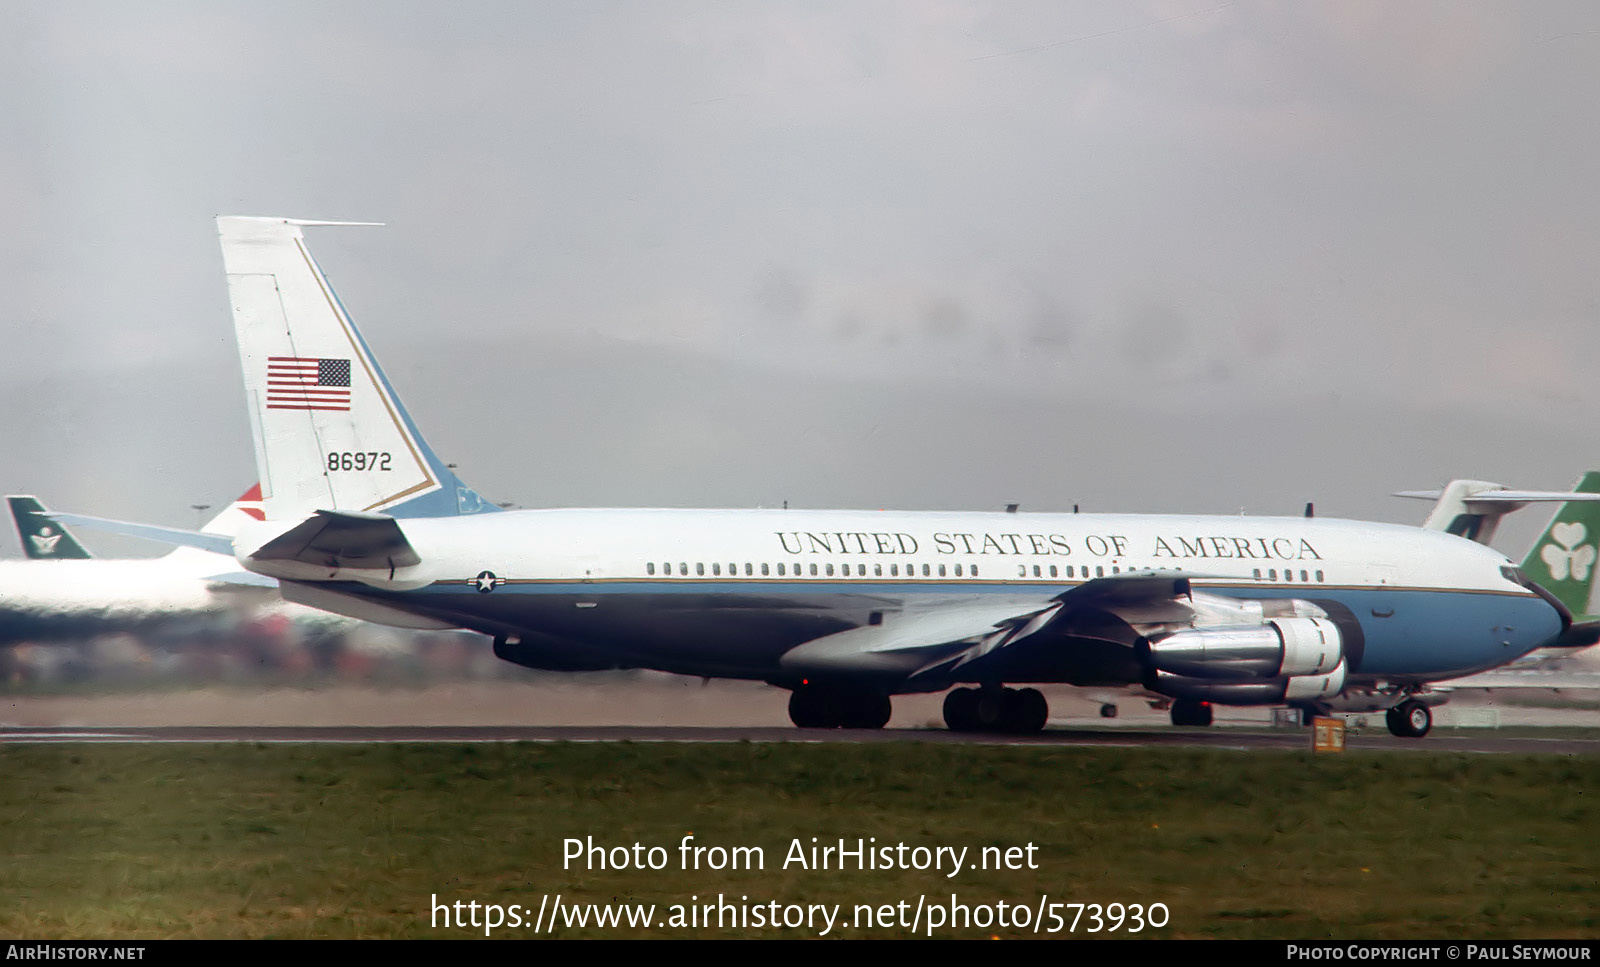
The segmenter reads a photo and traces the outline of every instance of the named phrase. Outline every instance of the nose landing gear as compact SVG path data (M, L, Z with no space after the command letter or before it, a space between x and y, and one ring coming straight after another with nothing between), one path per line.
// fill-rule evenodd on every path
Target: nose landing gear
M1397 737L1423 737L1430 731L1432 723L1431 709L1423 702L1413 699L1409 699L1390 708L1386 714L1386 723L1390 732Z

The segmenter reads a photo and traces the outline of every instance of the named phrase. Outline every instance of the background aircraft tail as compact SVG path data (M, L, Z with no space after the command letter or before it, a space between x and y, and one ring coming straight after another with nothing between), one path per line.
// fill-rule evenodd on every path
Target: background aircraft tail
M7 501L26 558L37 560L89 559L93 556L65 527L45 516L45 509L40 501L32 496L8 496Z
M67 525L74 524L116 534L167 543L175 543L165 535L195 533L170 528L117 521L84 515L49 511L34 496L9 496L8 501L14 522L27 558L39 560L88 559L93 556L77 539ZM204 525L199 533L224 538L220 546L204 548L182 545L165 555L167 560L204 562L204 569L215 569L217 554L231 554L230 542L246 520L264 520L259 483L253 486Z
M267 520L300 519L322 510L377 512L397 517L449 516L499 510L455 477L423 439L305 245L301 228L313 225L360 224L259 217L221 217L217 220L225 263L261 483L262 504Z
M1597 548L1600 544L1600 501L1574 502L1563 503L1544 532L1534 543L1522 566L1528 577L1555 595L1579 621L1593 618L1597 610L1592 604L1597 566ZM1574 493L1589 494L1600 493L1600 471L1588 471L1574 488Z

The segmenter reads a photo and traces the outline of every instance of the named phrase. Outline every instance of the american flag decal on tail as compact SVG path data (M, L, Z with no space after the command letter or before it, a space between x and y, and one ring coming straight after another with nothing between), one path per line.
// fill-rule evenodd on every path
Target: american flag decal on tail
M351 398L351 363L349 359L329 359L290 357L269 357L267 365L267 394L266 405L268 409L349 411Z

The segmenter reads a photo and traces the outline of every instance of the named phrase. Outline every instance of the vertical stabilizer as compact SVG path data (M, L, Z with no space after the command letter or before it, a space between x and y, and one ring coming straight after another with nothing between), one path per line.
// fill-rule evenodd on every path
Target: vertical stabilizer
M39 500L32 496L8 496L7 502L26 557L35 560L50 560L89 559L93 555L62 525L45 516L45 509Z
M261 217L219 217L218 222L262 489L262 506L267 519L297 519L323 509L378 512L400 517L447 516L497 510L452 475L426 444L303 242L302 226L350 224Z
M1573 501L1561 505L1548 527L1532 547L1522 566L1527 576L1560 599L1579 621L1591 619L1597 610L1593 602L1598 547L1600 547L1600 502ZM1586 473L1574 488L1574 493L1587 494L1600 493L1600 470Z

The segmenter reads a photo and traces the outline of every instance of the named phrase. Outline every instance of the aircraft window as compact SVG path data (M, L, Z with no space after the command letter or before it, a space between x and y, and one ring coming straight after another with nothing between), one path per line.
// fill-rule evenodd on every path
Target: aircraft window
M785 576L785 565L782 563L777 563L777 576Z
M1096 577L1104 577L1104 570L1103 566L1096 566Z
M1268 576L1269 580L1277 580L1276 569L1273 569L1269 569Z
M957 577L963 577L963 566L960 564L955 564L954 567L954 575Z
M1056 565L1051 565L1048 570L1050 578L1058 578L1058 569Z
M686 563L680 562L679 567L679 572L680 576L688 576L688 566Z
M937 572L939 577L943 577L947 576L946 569L946 565L940 564L937 568Z
M753 576L754 571L751 562L746 562L744 566L746 576Z
M890 567L890 573L889 571L891 577L898 577L898 564L891 564Z
M830 563L825 565L825 575L828 577L832 577L834 574L834 565Z
M696 563L696 574L702 576L705 574L705 567L703 563Z
M810 575L814 577L818 575L818 567L814 562L809 567Z
M883 569L881 564L874 564L874 577L883 577Z
M721 572L720 568L720 564L716 563L712 563L712 572L713 576L720 576Z
M1301 569L1300 574L1300 581L1304 582L1308 581L1308 576L1307 571Z
M1112 569L1114 575L1121 572L1120 567L1114 565Z
M1324 582L1324 572L1320 569L1315 572L1316 576L1316 581L1320 583Z
M857 577L866 577L866 565L862 564L857 564Z
M1293 573L1292 569L1287 569L1286 567L1283 577L1285 581L1293 581Z
M1259 580L1262 576L1259 568L1253 570L1253 577Z
M655 564L652 562L648 562L646 567L647 575L655 575Z
M978 565L975 564L971 566L970 573L972 577L978 577Z
M761 576L769 576L769 565L766 563L762 563L760 566L760 572Z
M1024 565L1018 565L1018 577L1026 577L1027 573L1026 566Z
M922 564L922 576L927 577L931 576L931 572L930 565L926 564Z

